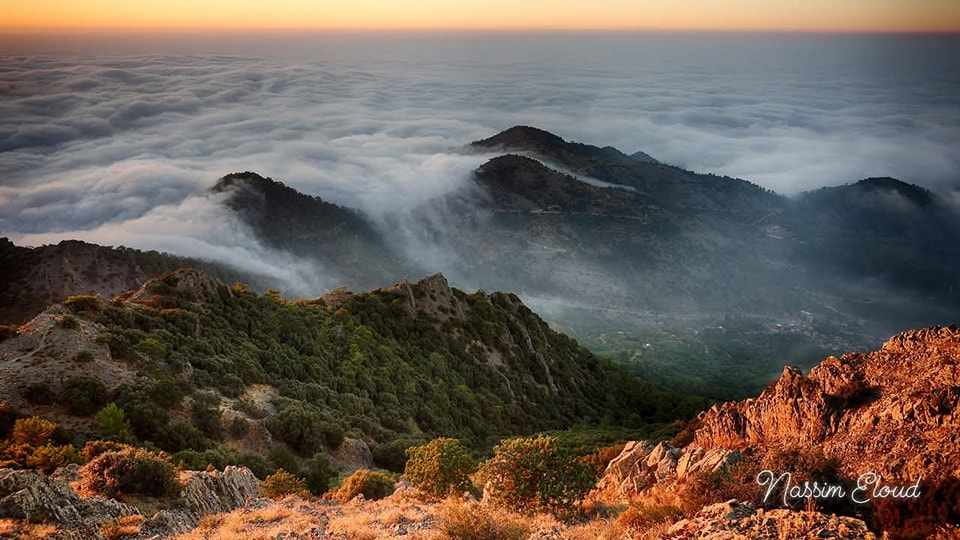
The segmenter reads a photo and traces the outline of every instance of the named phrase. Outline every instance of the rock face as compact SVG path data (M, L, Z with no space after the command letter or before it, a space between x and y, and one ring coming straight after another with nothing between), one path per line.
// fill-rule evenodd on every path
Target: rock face
M373 464L373 460L372 453L368 445L363 441L359 439L349 438L345 438L337 449L330 453L330 460L331 464L341 470L348 471L364 468L370 468Z
M80 294L96 294L106 299L142 285L148 278L186 266L200 268L226 282L232 282L239 279L269 286L274 284L257 276L243 275L222 265L155 252L145 252L130 248L102 246L75 240L66 240L57 244L33 248L16 246L8 238L0 238L0 324L20 324L29 320L51 304L61 302L68 296Z
M878 351L827 358L806 376L794 369L786 369L780 379L757 398L723 404L701 414L693 444L706 448L777 447L820 447L827 457L839 460L844 471L853 476L874 471L888 479L909 480L922 476L925 480L960 479L960 351L960 327L950 326L908 331L891 338Z
M870 540L877 539L862 520L846 517L830 516L816 512L803 512L787 510L757 511L752 506L732 501L706 506L692 518L679 521L668 529L666 538L673 540L699 539L722 540L789 539L795 540L824 538Z
M31 471L0 469L0 518L46 522L57 526L63 538L101 539L100 526L106 522L128 515L140 515L140 511L134 507L115 500L101 497L79 497L66 481ZM179 497L170 501L172 507L160 511L143 522L140 538L164 537L192 530L204 515L231 511L251 503L257 497L259 482L248 468L229 466L222 472L189 472L189 477Z
M680 480L691 475L718 472L740 460L740 452L718 448L706 449L692 445L684 448L676 448L666 442L655 444L645 441L632 441L627 443L620 455L609 463L593 494L596 499L612 501L620 501L634 497L655 484Z
M141 536L148 537L158 535L163 536L182 533L192 530L203 515L228 512L252 503L258 496L259 482L252 472L244 467L228 466L221 472L189 472L189 478L180 495L180 500L174 508L160 511L145 521L141 529Z
M99 497L81 498L77 496L66 482L54 479L33 471L5 469L0 469L0 518L48 521L66 528L95 529L98 524L119 517L141 513L135 508L111 499Z

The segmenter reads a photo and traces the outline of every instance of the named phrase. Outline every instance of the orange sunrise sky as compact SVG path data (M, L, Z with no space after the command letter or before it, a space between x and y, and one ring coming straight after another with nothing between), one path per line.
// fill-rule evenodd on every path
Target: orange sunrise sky
M11 30L108 29L464 29L487 30L566 29L745 30L940 32L960 31L960 0L591 0L346 0L175 0L144 2L119 0L0 0L0 28Z

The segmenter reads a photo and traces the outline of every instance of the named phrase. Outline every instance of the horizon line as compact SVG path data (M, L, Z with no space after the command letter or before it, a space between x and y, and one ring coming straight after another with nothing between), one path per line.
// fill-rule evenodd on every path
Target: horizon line
M96 34L148 32L162 34L207 32L228 33L246 32L267 33L329 33L333 34L366 33L459 33L467 34L494 33L653 33L661 34L680 33L723 34L814 34L855 35L960 35L960 29L932 29L806 28L747 27L733 28L693 27L532 27L329 27L304 27L282 26L273 27L235 26L152 26L56 27L0 26L0 35L43 35Z

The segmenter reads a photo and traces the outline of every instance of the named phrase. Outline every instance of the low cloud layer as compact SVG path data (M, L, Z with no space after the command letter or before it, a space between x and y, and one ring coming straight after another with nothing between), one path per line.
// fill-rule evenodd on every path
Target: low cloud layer
M376 214L408 207L460 185L485 156L459 154L455 148L515 124L533 124L574 140L650 153L656 159L695 170L742 177L786 194L873 176L893 176L939 190L960 184L960 92L955 55L930 55L927 42L818 42L815 37L757 37L747 41L705 36L472 36L440 36L348 37L315 41L302 37L237 43L162 41L140 51L117 45L59 54L0 56L0 233L29 244L72 237L232 261L248 261L256 247L245 233L226 234L211 222L230 220L211 205L205 190L227 172L250 170L282 180L302 191ZM957 52L957 40L947 37L940 47Z

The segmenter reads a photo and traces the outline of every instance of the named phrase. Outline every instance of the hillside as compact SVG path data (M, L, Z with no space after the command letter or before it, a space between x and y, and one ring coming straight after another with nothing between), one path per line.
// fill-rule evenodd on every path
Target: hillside
M79 294L97 294L107 298L139 286L148 279L184 266L196 266L228 282L242 278L261 286L272 285L266 278L243 273L218 264L189 259L155 251L144 251L123 247L108 247L75 240L66 240L54 245L48 245L32 248L14 245L8 238L0 238L0 324L18 324L28 321L49 305L61 302L69 296Z
M462 475L477 469L471 460L448 462L425 480L408 463L401 478L364 470L342 478L320 498L300 489L306 484L278 484L275 476L260 480L236 462L267 468L267 463L228 451L180 452L171 458L201 469L208 463L224 470L181 471L173 492L163 495L101 497L82 491L90 475L102 474L97 456L81 466L68 465L49 475L0 463L0 534L58 532L69 538L106 538L122 524L129 538L289 537L460 540L475 536L524 540L764 538L805 539L952 539L960 528L960 441L955 436L960 398L960 328L934 327L901 332L875 351L826 358L808 374L792 367L756 398L717 405L703 412L672 440L642 439L570 454L550 436L503 439L462 491L438 497L429 487L458 469ZM362 312L369 332L392 332L388 346L405 343L402 330L371 306L390 298L394 317L422 319L420 342L429 345L429 327L478 338L473 357L493 364L506 376L524 378L516 355L498 355L483 338L486 332L460 325L485 298L495 310L482 312L484 324L506 320L512 341L498 340L511 351L526 342L551 354L530 360L548 376L532 384L565 392L568 382L557 369L574 367L563 362L569 349L508 294L472 298L448 287L441 275L359 295L338 291L301 309L318 310L337 321L348 336L355 330L350 321ZM201 274L183 270L124 296L125 308L145 313L176 301L188 311L200 304L224 306L252 300L245 291L231 290ZM24 335L0 344L0 359L14 342L20 351L37 331L46 327L42 340L57 347L70 337L48 325L63 327L63 313L54 308L33 322ZM846 490L812 498L775 487L769 496L756 480L763 470L791 474L794 485L811 482ZM885 486L918 486L917 497L888 497L869 490L851 495L863 474L877 474ZM506 459L519 473L507 498L482 471L497 459ZM530 506L561 487L578 490L558 508ZM312 406L280 399L265 423L270 431L287 406ZM115 442L98 441L84 447L84 454L106 444L106 456L125 456ZM368 492L353 480L379 475L382 487ZM537 492L524 489L523 479L550 478ZM86 333L101 324L82 317L73 332ZM0 444L0 455L14 455L22 446ZM413 452L409 460L440 459L439 455ZM314 435L328 442L330 425ZM343 465L347 472L365 465L357 461ZM363 444L347 437L340 445L344 447ZM230 413L232 400L225 396L221 405ZM271 335L253 327L259 341ZM45 414L56 416L58 406L47 406ZM84 433L82 425L67 425L76 434ZM511 455L512 444L528 450ZM620 404L635 411L639 402ZM459 445L449 438L434 443ZM124 379L123 368L110 378ZM84 300L84 312L96 305ZM512 470L496 469L509 478ZM194 411L194 424L204 425Z
M674 440L683 446L642 441L630 444L611 462L594 495L605 500L628 498L648 500L667 495L680 501L703 488L696 476L700 470L719 475L710 489L768 508L787 503L795 508L816 509L864 518L876 532L887 532L894 538L932 538L938 528L942 532L960 524L960 439L956 437L960 404L960 329L954 326L905 331L889 339L878 350L826 358L808 373L787 366L778 380L755 398L715 405L691 422L686 432ZM783 487L773 490L774 496L764 498L764 489L756 485L757 475L766 468L778 476L789 471L795 484L805 481L844 487L844 495L821 496L811 501L795 495L782 495ZM878 478L880 486L919 486L915 496L882 496L875 489ZM854 495L859 480L867 489ZM947 533L936 538L954 538Z
M227 174L210 189L216 193L230 193L225 204L250 226L258 239L273 248L285 251L311 262L319 272L329 274L334 283L345 284L362 289L385 285L406 274L413 267L400 259L380 232L368 218L356 210L336 205L316 197L304 195L278 181L249 172Z
M449 287L442 275L356 295L342 291L311 301L287 301L274 294L258 295L239 285L231 288L198 271L185 269L169 273L111 301L94 296L70 297L65 306L53 306L19 329L21 333L0 343L0 389L16 410L53 417L81 433L92 430L90 414L112 400L125 410L135 437L171 452L196 451L237 452L264 457L292 450L304 458L320 453L369 456L371 448L442 435L456 436L480 449L507 434L567 428L577 424L607 424L640 429L696 412L703 402L656 390L598 359L565 335L553 331L513 294L466 293Z

